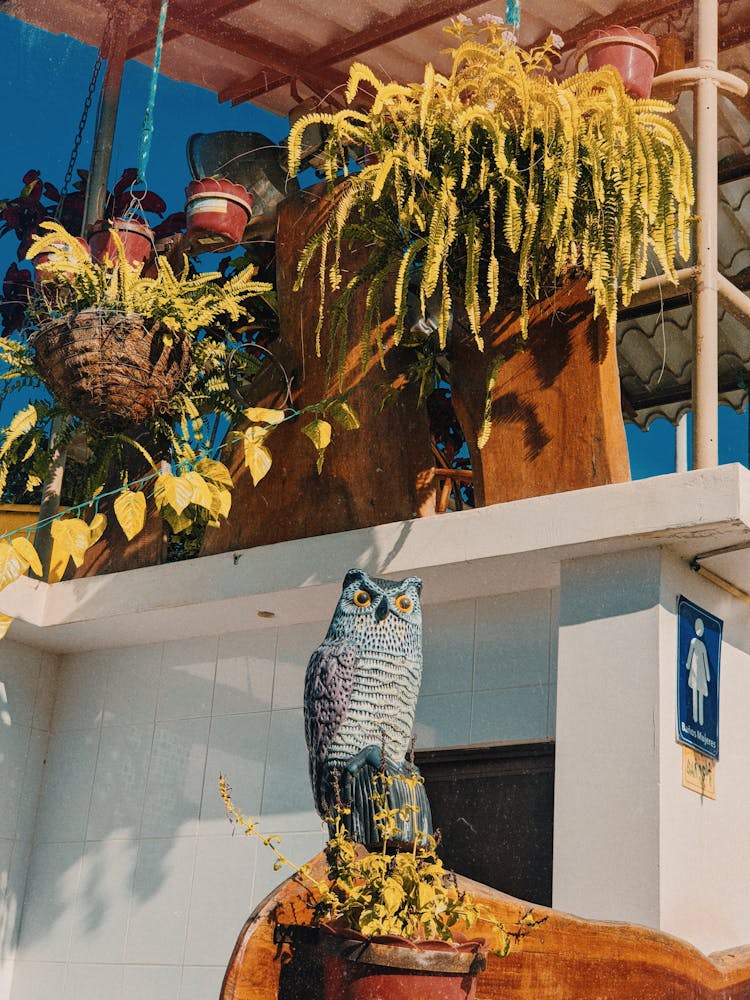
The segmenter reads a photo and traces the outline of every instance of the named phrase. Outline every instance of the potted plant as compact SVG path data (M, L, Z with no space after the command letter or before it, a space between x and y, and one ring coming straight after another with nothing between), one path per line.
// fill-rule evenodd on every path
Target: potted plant
M330 838L326 847L326 878L316 878L310 865L296 865L283 855L277 837L262 835L254 818L244 816L234 805L226 778L219 776L219 789L230 820L248 836L256 837L276 855L275 868L288 867L308 890L313 926L320 929L313 946L324 954L324 995L327 1000L360 1000L387 995L395 1000L432 997L442 1000L470 1000L475 996L477 977L485 966L488 949L503 958L510 949L512 936L470 893L461 891L439 857L435 837L423 835L407 846L400 839L401 825L414 820L415 807L389 808L387 790L390 778L381 773L374 798L380 845L371 852L351 840L345 821L348 809L340 803L329 822ZM291 939L304 938L289 927ZM481 927L482 937L471 936Z
M186 266L178 277L166 259L159 258L156 278L141 277L142 265L133 265L126 257L124 246L116 230L110 232L117 259L97 262L56 222L41 223L46 235L34 238L28 256L33 260L43 257L44 282L38 299L31 305L36 328L29 337L37 367L55 397L64 402L70 412L91 424L113 429L137 426L168 405L170 397L187 372L190 362L190 344L194 334L223 315L235 321L246 312L241 301L268 288L254 281L255 267L248 267L224 283L217 282L218 273L191 275ZM48 298L48 286L53 286L54 296Z
M193 180L186 189L187 241L195 252L208 251L221 251L232 248L241 242L245 229L251 218L253 206L253 196L245 187L226 178L209 177Z
M626 92L636 98L649 98L655 71L660 59L660 47L655 36L636 27L626 27L619 25L611 25L606 28L595 29L587 35L576 51L576 61L579 70L596 70L606 66L614 67L622 79Z
M346 96L350 107L332 114L313 113L296 122L289 137L290 172L296 173L307 127L324 124L328 130L323 153L330 201L298 260L297 289L321 289L316 326L330 367L339 372L362 328L388 330L378 344L382 356L401 346L448 362L454 401L469 445L480 504L614 481L628 477L627 448L619 407L619 383L613 337L619 302L628 303L655 255L667 276L674 279L677 257L689 255L693 185L690 153L668 114L674 109L667 102L633 100L610 65L560 81L551 74L557 39L525 52L497 18L487 15L475 25L465 16L449 29L456 39L446 75L427 65L422 81L408 84L383 81L362 63L352 66ZM599 406L587 446L567 448L560 429L577 421L579 399L568 413L546 412L549 393L567 396L559 375L569 371L587 408L593 398L612 403L611 414ZM490 448L502 449L491 469L507 470L529 461L523 481L506 490L507 475L490 484L480 467ZM366 146L376 159L355 173L341 151L352 145ZM350 309L361 289L366 297L365 323L351 323ZM432 325L408 323L410 301L416 296L421 314L433 313ZM360 269L341 266L349 250L367 247ZM423 376L426 365L406 364L403 377ZM581 355L587 368L581 380L569 358ZM491 426L502 423L516 435L490 434ZM559 477L565 453L576 468ZM569 314L581 330L571 340Z

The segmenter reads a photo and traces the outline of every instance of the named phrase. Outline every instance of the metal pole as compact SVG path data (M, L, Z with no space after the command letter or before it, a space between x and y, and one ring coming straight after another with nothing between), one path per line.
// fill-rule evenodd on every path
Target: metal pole
M675 471L678 473L684 472L688 470L688 445L687 422L687 412L684 412L679 418L675 428Z
M696 258L697 272L693 318L693 460L694 469L718 465L718 245L718 160L718 94L717 81L709 74L695 81L693 98L694 116L694 140L697 181L696 210L699 219L696 229ZM718 5L715 0L694 0L694 43L697 66L716 73L718 58Z
M129 35L125 13L118 10L113 19L109 36L109 50L105 54L107 62L103 80L90 164L82 229L82 235L86 235L87 227L103 215L124 65L128 46ZM66 449L56 447L55 440L62 428L59 424L52 428L50 448L54 449L52 461L43 490L39 514L39 523L55 517L59 510L66 459ZM53 546L50 523L36 530L35 544L42 566L42 579L48 580Z

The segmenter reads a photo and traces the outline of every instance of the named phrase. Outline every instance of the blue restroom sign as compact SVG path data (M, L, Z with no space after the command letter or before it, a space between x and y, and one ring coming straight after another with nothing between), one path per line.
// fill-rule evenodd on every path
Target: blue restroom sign
M719 693L720 657L723 621L680 595L678 602L677 720L677 740L711 758L719 759Z

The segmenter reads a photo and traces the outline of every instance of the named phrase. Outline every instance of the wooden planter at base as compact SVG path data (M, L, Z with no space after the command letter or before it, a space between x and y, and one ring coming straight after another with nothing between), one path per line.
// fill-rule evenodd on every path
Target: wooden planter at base
M455 329L450 349L453 403L470 449L477 506L625 481L630 479L627 445L621 413L620 388L615 346L603 317L593 320L593 305L583 278L567 283L553 295L530 308L528 339L522 339L518 314L496 315L482 328L486 348L480 353L469 334L459 337ZM492 393L492 432L483 449L477 447L477 438L483 424L488 372L499 355L502 361Z
M393 404L381 409L383 384L394 379L398 371L398 351L388 351L388 371L384 371L375 352L363 374L359 344L346 355L342 387L352 391L347 399L361 420L361 428L349 432L333 424L333 436L321 475L316 472L314 448L301 429L313 419L310 414L276 427L266 442L274 460L268 475L255 487L244 465L242 444L231 449L226 457L235 485L230 516L220 527L207 530L202 554L208 554L365 527L435 513L435 489L427 410L417 406L416 389L408 386ZM281 335L271 350L293 380L294 405L298 410L339 393L337 374L327 375L327 335L323 330L321 358L315 354L315 333L318 311L317 284L312 276L300 293L292 291L301 251L332 205L322 186L287 199L279 208L277 243L277 281ZM271 367L258 380L252 406L282 406L283 394L278 369ZM362 329L366 288L353 304L349 324L355 329ZM346 254L340 265L345 275L357 271L356 259Z

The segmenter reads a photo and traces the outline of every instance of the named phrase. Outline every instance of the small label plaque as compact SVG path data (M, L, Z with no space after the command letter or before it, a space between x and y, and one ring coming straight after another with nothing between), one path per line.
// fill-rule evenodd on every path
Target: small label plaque
M682 786L710 799L716 799L715 772L716 764L715 760L700 753L691 747L682 745Z

